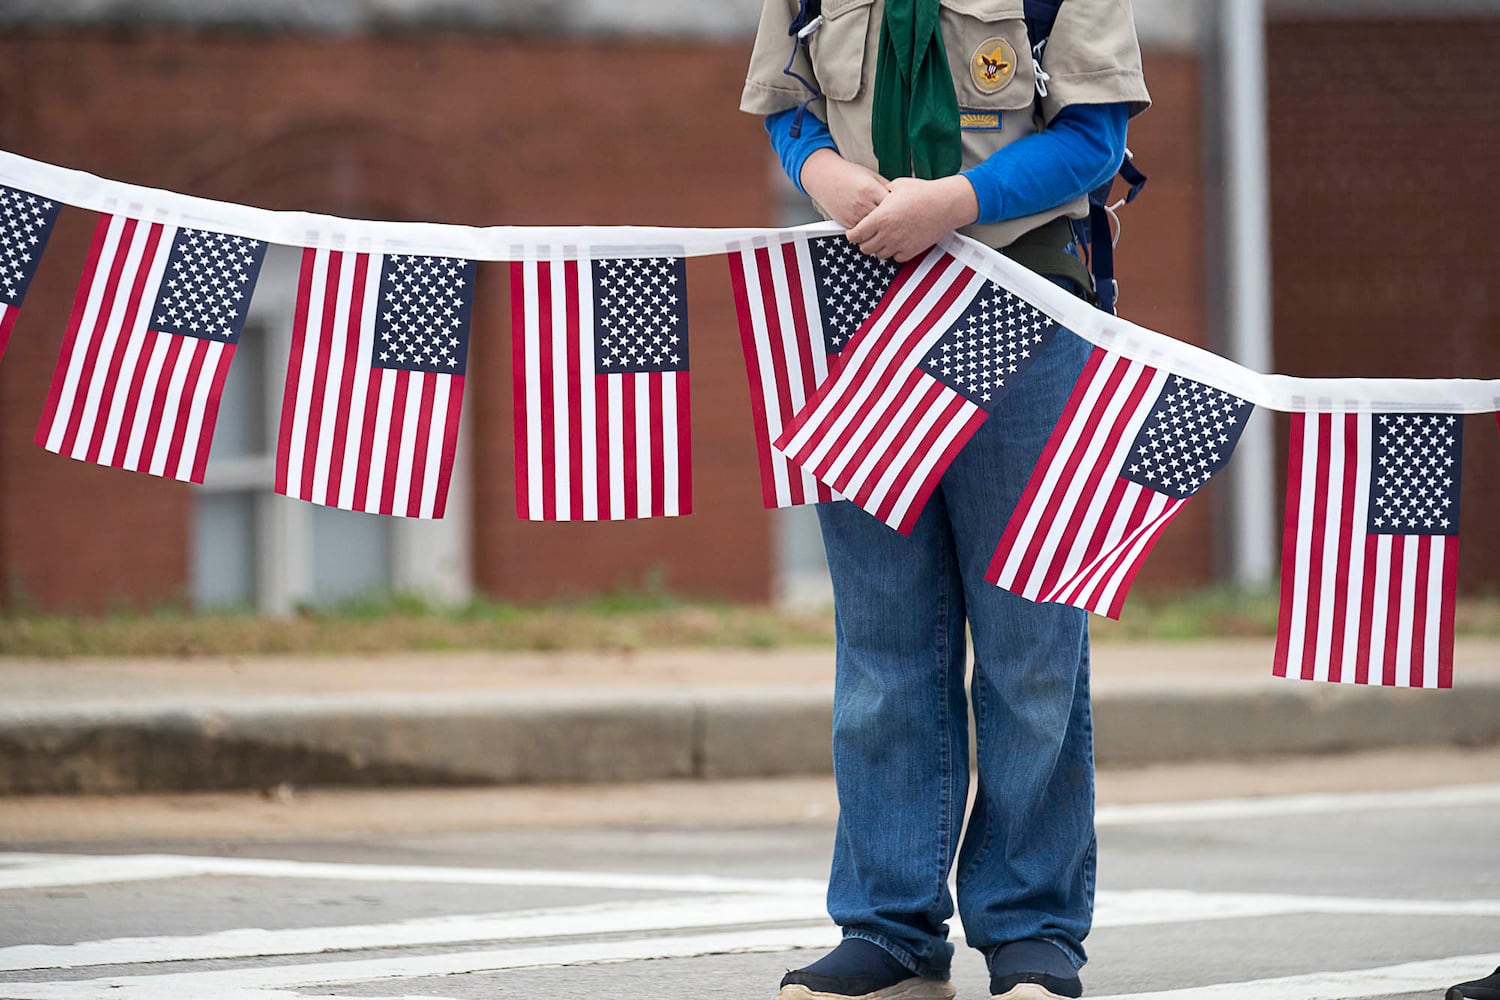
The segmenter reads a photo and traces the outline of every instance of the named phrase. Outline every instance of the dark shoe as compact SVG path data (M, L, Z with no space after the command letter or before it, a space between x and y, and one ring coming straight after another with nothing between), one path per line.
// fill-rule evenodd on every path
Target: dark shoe
M1500 967L1492 974L1484 978L1456 985L1450 988L1445 995L1447 1000L1500 1000Z
M991 977L991 1000L1071 1000L1082 996L1082 987L1078 976L1064 978L1042 973L1020 973Z
M845 939L836 949L806 968L788 972L782 980L778 1000L953 1000L955 992L949 981L928 979L916 976L881 947L863 939L850 937Z

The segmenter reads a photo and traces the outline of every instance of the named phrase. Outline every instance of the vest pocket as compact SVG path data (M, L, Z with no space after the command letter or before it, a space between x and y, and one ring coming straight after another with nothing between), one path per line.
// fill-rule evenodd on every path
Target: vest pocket
M823 24L809 39L809 53L819 87L828 99L836 101L853 101L860 95L865 83L865 54L874 0L824 0L822 7Z
M1035 90L1035 71L1024 19L1024 0L939 0L942 32L959 105L962 110L1018 110L1032 106Z

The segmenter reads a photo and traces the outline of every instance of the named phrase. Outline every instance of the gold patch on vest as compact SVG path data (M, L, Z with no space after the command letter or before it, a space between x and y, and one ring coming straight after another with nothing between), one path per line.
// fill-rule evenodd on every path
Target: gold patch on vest
M984 40L978 47L971 58L970 64L971 78L978 89L985 94L997 93L1009 85L1014 78L1017 62L1015 49L1006 39L996 36Z

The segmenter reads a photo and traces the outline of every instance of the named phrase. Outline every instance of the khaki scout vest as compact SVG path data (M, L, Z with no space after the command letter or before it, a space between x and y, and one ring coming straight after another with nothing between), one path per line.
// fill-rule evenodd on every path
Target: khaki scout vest
M1024 0L940 0L940 24L960 110L964 169L978 164L999 149L1038 130L1037 78L1024 19ZM811 36L806 56L799 51L795 68L812 73L826 99L808 106L827 122L834 141L844 157L878 171L871 135L873 95L884 0L822 0L822 26ZM1048 45L1047 61L1058 84L1047 104L1048 118L1071 99L1132 102L1132 114L1149 105L1128 0L1067 0ZM795 107L809 95L790 77L782 73L793 45L786 29L796 9L796 0L766 0L741 105L743 111L764 115ZM1000 223L965 227L962 232L994 247L1004 247L1024 233L1060 216L1087 217L1087 197L1083 196L1056 209ZM1089 25L1081 31L1069 22Z

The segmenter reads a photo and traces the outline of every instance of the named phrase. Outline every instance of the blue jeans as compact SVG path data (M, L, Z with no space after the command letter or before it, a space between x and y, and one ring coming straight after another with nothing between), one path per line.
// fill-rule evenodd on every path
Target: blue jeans
M818 511L836 598L837 661L833 727L834 762L840 809L828 897L829 913L847 935L878 943L921 976L947 979L953 952L945 926L954 909L947 882L957 856L957 900L969 945L985 951L1016 940L1041 939L1056 944L1077 968L1086 960L1082 942L1090 926L1094 891L1093 764L1087 620L1084 611L1061 605L1034 604L984 581L984 574L1015 505L1090 351L1090 344L1064 330L953 461L907 539L849 502L824 503ZM975 644L972 697L977 753L977 795L966 829L964 819L969 783L969 700L966 696L965 622Z

